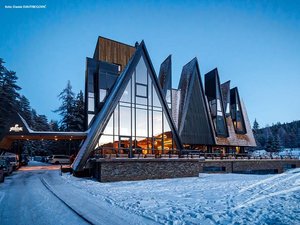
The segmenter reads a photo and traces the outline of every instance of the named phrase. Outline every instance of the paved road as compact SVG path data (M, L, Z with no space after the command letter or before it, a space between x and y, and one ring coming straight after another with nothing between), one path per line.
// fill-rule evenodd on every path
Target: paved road
M70 224L74 225L81 224L86 224L86 222L66 206L51 193L41 182L40 178L50 171L50 173L59 173L58 166L45 166L45 164L39 163L32 163L31 166L24 167L18 171L15 172L4 180L6 181L0 184L0 225L17 225L21 224L27 225L36 224L41 225L45 224L50 225L58 225Z

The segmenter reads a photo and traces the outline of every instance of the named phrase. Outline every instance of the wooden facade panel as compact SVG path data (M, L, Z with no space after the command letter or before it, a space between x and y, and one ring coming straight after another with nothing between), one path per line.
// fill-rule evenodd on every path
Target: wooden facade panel
M135 47L128 45L115 41L101 37L99 37L96 51L98 53L93 55L97 57L97 60L105 61L111 63L116 64L121 66L121 72L125 67L134 53L135 53L136 49Z

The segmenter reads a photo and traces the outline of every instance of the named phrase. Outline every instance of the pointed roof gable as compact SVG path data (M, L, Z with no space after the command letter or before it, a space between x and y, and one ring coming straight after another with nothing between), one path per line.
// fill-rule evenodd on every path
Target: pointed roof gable
M160 67L159 76L159 82L161 87L163 91L164 96L166 96L167 92L168 89L169 91L172 87L172 82L171 77L172 79L171 70L171 55L169 55L164 61L161 65Z
M154 69L144 42L143 40L132 57L129 61L126 67L120 75L106 100L106 101L102 109L95 117L95 119L89 130L89 132L86 139L82 145L78 154L72 166L74 171L79 171L83 170L87 160L90 154L95 148L98 142L98 140L110 119L110 116L114 110L122 96L126 88L134 70L136 67L141 57L144 57L146 63L148 64L150 71L149 75L151 76L154 88L155 88L168 122L172 131L176 145L180 149L182 149L182 145L173 122L165 100L161 89Z
M202 84L198 62L196 58L192 60L184 66L182 72L178 88L181 94L180 100L179 117L179 124L178 126L179 134L183 143L190 144L214 144L214 140L213 129L207 103Z

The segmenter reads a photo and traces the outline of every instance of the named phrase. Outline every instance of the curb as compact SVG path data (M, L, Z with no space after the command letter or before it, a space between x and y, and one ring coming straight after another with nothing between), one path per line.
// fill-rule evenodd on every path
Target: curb
M71 210L86 222L89 224L95 224L88 219L82 215L83 214L73 208L61 198L58 196L52 188L47 182L44 178L40 178L41 181L44 186L58 199Z

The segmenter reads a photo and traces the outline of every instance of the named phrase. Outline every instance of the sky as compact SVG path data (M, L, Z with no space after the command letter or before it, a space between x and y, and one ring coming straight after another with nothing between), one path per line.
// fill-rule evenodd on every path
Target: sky
M172 54L173 87L177 89L182 67L196 56L198 60L202 79L205 73L217 67L222 83L231 79L231 87L238 86L240 95L245 102L251 125L256 117L261 127L279 122L289 122L300 119L300 1L295 0L249 1L141 1L48 0L0 0L0 58L4 59L7 68L16 72L19 78L18 83L22 88L21 93L29 99L33 108L40 114L44 114L50 119L61 119L52 111L59 107L60 103L57 97L70 79L74 93L84 89L85 67L86 57L92 57L98 36L102 36L132 45L137 41L144 40L157 74L161 63L168 55ZM4 5L47 5L42 9L7 9Z

